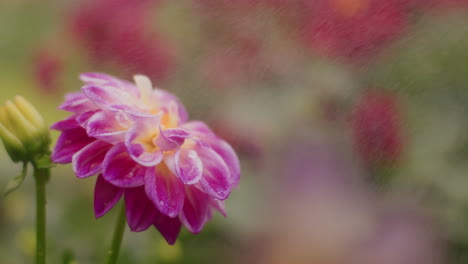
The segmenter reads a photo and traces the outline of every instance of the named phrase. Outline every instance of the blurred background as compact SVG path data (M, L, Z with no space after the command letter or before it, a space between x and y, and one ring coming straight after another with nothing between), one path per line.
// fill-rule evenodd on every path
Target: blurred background
M204 120L222 137L232 144L241 158L242 174L240 185L227 201L228 218L217 215L198 236L184 230L175 246L168 246L154 227L142 233L125 232L120 263L238 263L398 264L468 263L468 1L462 0L162 0L0 0L0 103L19 93L36 105L50 125L69 114L57 109L65 93L80 90L79 72L98 71L129 79L136 73L147 74L156 86L171 91L181 98L193 119ZM93 190L95 177L79 180L73 176L71 167L60 165L53 169L48 189L48 257L50 263L66 263L66 259L75 258L78 263L101 263L109 245L115 220L115 210L98 220L93 215ZM32 263L34 256L34 185L30 174L21 189L0 200L0 262L5 264ZM5 151L0 151L0 188L21 171L21 164L12 164ZM55 141L59 133L51 132Z

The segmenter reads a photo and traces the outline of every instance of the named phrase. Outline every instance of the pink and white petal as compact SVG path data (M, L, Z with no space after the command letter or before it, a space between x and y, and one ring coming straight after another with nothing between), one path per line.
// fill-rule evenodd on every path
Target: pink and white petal
M119 79L109 75L102 73L82 73L84 74L80 74L80 79L88 85L109 86L113 86L118 89L121 89L130 93L136 97L138 96L138 88L133 84L127 81Z
M158 213L156 208L152 202L148 198L145 192L144 187L137 187L135 188L129 188L125 189L125 196L124 194L126 209L126 216L128 224L131 230L135 232L140 232L145 230L149 228L154 222L157 213Z
M170 217L176 217L182 209L185 197L184 186L182 182L170 172L163 162L152 170L148 170L145 179L145 190L148 197L159 210L161 213Z
M182 224L178 217L172 218L169 217L159 212L158 212L155 218L154 225L155 227L161 234L164 237L168 244L173 245L174 245L179 235L181 228Z
M52 153L52 161L59 163L64 164L72 162L72 158L76 153L89 144L95 141L96 139L88 137L85 130L80 127L63 131L59 137Z
M223 159L210 147L199 142L198 142L195 149L203 164L203 174L200 180L200 184L204 192L212 197L217 199L222 200L226 199L229 195L231 191L232 186L230 182L230 174L229 169Z
M212 149L224 160L229 169L230 176L229 181L232 187L234 187L238 185L240 178L240 163L237 155L232 147L227 142L216 137L205 137L203 141L208 144L209 144Z
M133 187L137 187L143 185L146 171L147 168L139 165L128 155L125 145L121 143L112 147L107 153L104 159L103 164L103 175L105 179L116 186L126 188Z
M225 204L224 201L216 199L211 199L211 203L212 207L222 214L225 217L227 217L227 213L225 208Z
M105 214L119 201L123 193L123 189L115 186L105 180L101 174L97 178L95 187L94 196L94 205L95 217L98 218L102 217Z
M98 109L99 108L82 93L80 92L76 92L78 93L70 93L65 96L65 102L59 106L59 109L70 112L78 114Z
M80 126L86 129L87 126L90 118L95 114L98 112L103 111L101 110L94 110L92 111L88 111L78 115L76 118L76 120Z
M96 140L80 150L72 157L73 169L78 178L83 178L95 175L102 172L102 165L107 152L107 151L113 146L105 142L98 140Z
M183 209L180 215L180 219L186 228L191 232L196 234L200 232L204 226L206 222L210 219L211 215L210 204L210 197L196 188L187 186L186 189L186 197Z
M182 147L176 152L175 157L175 169L177 177L185 184L194 184L200 181L202 177L203 173L203 165L201 160L197 153L194 149L186 148Z
M176 113L180 120L180 123L185 123L188 119L188 114L184 106L176 96L166 91L159 89L153 89L152 99L151 99L153 103L160 105L160 107L164 108L168 108L169 106L172 102L175 104L176 108Z
M130 157L138 163L144 166L149 167L154 166L158 164L162 161L163 157L163 153L159 149L155 149L152 140L159 132L159 116L155 116L151 118L144 118L137 121L132 128L129 129L126 135L125 140L125 144Z
M79 128L80 126L76 119L79 116L75 115L73 115L63 120L57 122L52 125L51 126L50 128L55 130L62 131L70 130L72 129Z
M115 144L124 141L125 135L128 128L121 126L118 120L115 119L116 115L114 113L106 111L100 111L95 113L87 120L86 125L87 132L89 136L102 140L111 144Z
M185 128L193 134L199 137L203 138L209 136L216 136L213 132L204 122L198 121L191 121L182 125L181 127Z
M160 127L160 131L159 136L152 142L156 145L162 150L164 151L168 151L176 148L182 145L186 139L193 137L190 133L183 129L177 128L162 129L162 127Z
M138 102L134 96L130 93L115 88L111 86L105 86L87 85L81 88L85 95L100 108L113 111L123 110L130 110L139 111L140 107L138 106Z

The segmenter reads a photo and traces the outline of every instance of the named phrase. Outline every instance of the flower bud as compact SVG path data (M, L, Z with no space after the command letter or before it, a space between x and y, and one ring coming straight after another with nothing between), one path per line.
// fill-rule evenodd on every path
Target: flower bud
M48 146L50 141L47 127L46 127L43 119L36 109L27 101L22 96L16 96L14 101L7 101L4 106L0 107L0 136L5 147L12 160L15 162L22 161L31 161L36 157L44 154L48 152Z

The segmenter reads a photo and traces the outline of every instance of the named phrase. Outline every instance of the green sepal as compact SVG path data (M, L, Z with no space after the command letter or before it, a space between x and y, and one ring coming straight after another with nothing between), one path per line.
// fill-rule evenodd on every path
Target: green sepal
M46 153L35 157L34 160L35 167L39 169L46 169L51 168L56 166L56 163L52 162L50 155L50 153Z
M4 196L6 196L21 186L21 185L24 181L25 178L27 174L27 162L23 162L23 168L21 174L18 175L12 178L7 184L4 190Z

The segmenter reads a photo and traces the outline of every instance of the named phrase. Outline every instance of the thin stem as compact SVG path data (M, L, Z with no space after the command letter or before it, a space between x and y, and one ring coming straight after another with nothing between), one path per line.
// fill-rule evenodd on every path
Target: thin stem
M38 168L34 167L34 176L36 183L36 264L45 264L46 262L46 205L46 183L49 176L50 170L47 168Z
M107 264L113 264L117 263L117 261L120 249L123 236L125 229L126 222L125 209L125 203L122 202L121 208L118 217L116 225L114 231L111 248L109 249L108 254Z

